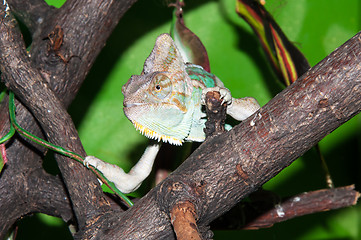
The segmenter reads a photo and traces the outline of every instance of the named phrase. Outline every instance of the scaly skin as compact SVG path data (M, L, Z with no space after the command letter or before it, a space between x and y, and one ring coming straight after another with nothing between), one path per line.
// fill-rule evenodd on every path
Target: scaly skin
M184 63L182 57L172 39L168 34L161 34L156 41L155 46L150 55L145 62L143 71L141 75L133 75L123 87L122 91L124 95L124 112L127 117L142 134L152 139L160 140L174 144L181 145L183 141L204 141L205 137L203 130L205 126L205 114L201 111L202 93L210 89L215 90L221 90L221 94L229 104L231 109L233 107L232 98L228 89L224 88L223 83L214 75L205 71L202 67L196 65ZM241 104L237 106L238 108L232 116L239 120L244 119L260 108L257 101L252 98L245 98L240 100ZM241 114L241 118L236 116Z
M224 101L228 103L227 113L238 120L244 120L260 108L255 98L249 98L233 99L228 89L224 88L223 83L214 75L205 71L202 67L191 64L185 64L178 50L171 37L167 34L162 34L157 39L153 50L145 62L141 75L133 75L123 87L122 91L124 96L124 112L127 117L141 133L150 138L179 145L184 141L204 141L205 115L202 110L203 97L207 91L219 91ZM95 167L122 192L127 193L135 191L149 174L160 147L160 142L147 147L143 155L136 165L127 173L117 166L110 164L91 156L86 157L84 163Z

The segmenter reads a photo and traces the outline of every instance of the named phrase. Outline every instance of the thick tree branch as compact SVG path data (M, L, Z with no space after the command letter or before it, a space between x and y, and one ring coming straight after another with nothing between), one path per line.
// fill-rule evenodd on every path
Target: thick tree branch
M39 0L26 1L18 0L8 0L8 3L12 12L27 26L32 36L37 30L40 30L39 26L44 22L48 22L49 16L53 16L57 11L54 7L48 5L45 1Z
M59 177L52 176L44 172L38 151L30 144L15 136L11 141L6 144L6 150L9 160L0 175L1 179L0 184L0 211L3 213L0 218L1 225L0 232L0 239L2 239L14 222L24 215L39 211L51 215L61 217L65 222L74 217L68 195L63 183ZM1 137L9 130L8 114L0 114ZM4 99L0 105L3 113L7 113L8 109L7 104L7 99ZM25 127L38 127L34 122L29 122ZM18 113L21 117L26 113L22 107ZM22 105L17 104L20 108Z
M65 222L73 219L73 214L67 193L63 183L59 177L48 175L43 169L41 163L33 160L38 154L29 148L27 152L21 151L27 155L27 159L17 153L13 154L12 151L6 151L12 156L10 161L6 164L0 175L1 179L0 184L0 210L2 213L0 216L1 227L0 228L0 238L3 238L6 232L19 217L35 212L41 212L62 218ZM2 130L8 130L9 126L7 122L8 118L8 114L0 114L0 124ZM16 140L13 140L5 146L11 145L15 148L22 144ZM4 107L6 109L7 102L6 99L0 103L0 108ZM2 131L1 137L5 132Z
M61 218L66 222L70 221L73 217L73 214L69 198L65 197L67 194L60 177L56 177L46 174L41 168L31 172L25 172L22 174L9 176L9 175L4 176L4 180L10 181L13 183L12 188L3 188L4 185L1 185L0 192L2 194L0 199L1 204L7 207L1 207L2 213L0 216L0 222L4 223L0 228L1 236L3 237L2 233L7 231L18 218L35 212L40 212ZM26 181L27 185L22 184ZM11 195L8 191L12 191Z
M49 83L51 88L55 90L58 96L62 96L64 105L68 106L74 98L76 93L86 76L100 51L105 45L106 41L122 16L136 0L114 0L108 1L94 0L90 1L82 0L69 0L60 8L58 13L52 16L50 20L42 25L41 31L37 31L33 37L33 48L31 49L32 63L39 67L43 76ZM64 63L54 51L49 50L49 40L48 36L58 26L62 28L64 35L62 46L59 51L70 62Z
M44 81L36 69L32 68L30 61L26 53L25 46L20 44L21 35L17 32L14 23L10 15L6 17L1 25L0 32L2 33L0 47L3 51L0 58L1 66L1 72L6 75L5 83L14 93L26 103L41 124L49 139L55 144L63 147L84 156L85 153L82 147L75 128L69 116L59 100ZM64 173L65 181L68 177L77 180L77 184L72 185L68 183L68 187L70 190L70 196L74 195L74 199L78 198L78 207L74 210L78 215L78 219L86 219L84 209L92 211L104 205L102 198L102 191L95 187L96 178L87 172L87 170L81 165L63 157L59 159L63 162L58 166ZM86 186L93 181L93 187ZM92 199L91 203L86 203L88 199ZM81 202L79 198L86 198ZM69 136L68 140L66 136Z
M304 193L288 198L279 203L273 208L261 215L257 217L253 220L249 220L243 228L244 229L254 229L267 227L271 227L273 224L297 217L317 212L328 211L328 210L351 206L356 204L361 194L354 190L354 186L346 186L337 188L325 189Z

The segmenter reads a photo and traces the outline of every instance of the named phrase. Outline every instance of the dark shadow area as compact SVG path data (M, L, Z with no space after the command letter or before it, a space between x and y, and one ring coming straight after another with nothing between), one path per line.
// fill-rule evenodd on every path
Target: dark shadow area
M50 239L55 240L69 240L73 238L66 224L64 223L60 226L54 226L46 224L36 215L35 215L24 218L18 224L18 228L16 240L21 240L35 239L40 240L48 240Z
M19 25L20 30L23 36L24 42L27 49L31 44L32 42L32 38L30 32L23 22L21 22L17 17L16 19Z
M323 152L324 157L328 166L331 176L336 187L354 184L357 191L361 191L361 175L360 152L357 133L356 130L353 135L349 137L346 141L342 142L330 152ZM325 175L321 165L321 162L317 154L316 150L313 148L302 156L302 158L295 161L303 161L304 167L290 178L288 181L278 185L274 191L284 194L285 191L289 194L296 194L305 191L309 191L326 188ZM287 171L286 167L285 171Z

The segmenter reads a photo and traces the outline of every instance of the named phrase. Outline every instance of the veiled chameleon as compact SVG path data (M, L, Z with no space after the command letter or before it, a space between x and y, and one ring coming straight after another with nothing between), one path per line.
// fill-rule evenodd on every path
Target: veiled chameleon
M259 105L255 99L250 97L238 99L232 98L230 92L216 76L207 72L200 66L184 62L180 52L170 36L162 33L157 39L154 48L145 62L141 75L133 75L123 87L122 91L124 95L124 112L127 117L140 132L150 138L179 145L184 141L204 141L205 137L203 130L205 126L206 116L202 111L202 102L207 91L219 91L223 100L228 103L227 114L238 120L244 120L259 109ZM160 143L148 146L141 158L128 174L116 165L109 164L89 155L85 160L85 163L94 166L104 174L110 181L114 182L117 188L125 194L136 190L151 171L154 160L160 148Z

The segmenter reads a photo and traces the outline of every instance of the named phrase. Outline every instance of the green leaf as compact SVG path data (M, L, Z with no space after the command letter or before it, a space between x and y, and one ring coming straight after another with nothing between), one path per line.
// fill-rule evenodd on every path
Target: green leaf
M236 0L236 11L251 27L258 38L264 51L270 62L276 75L278 75L280 80L287 86L294 82L295 80L309 69L309 64L307 60L303 55L288 39L279 26L274 20L271 14L265 9L263 5L256 0Z
M57 8L59 8L67 1L65 0L45 0L45 2L49 5L53 6Z
M206 50L204 46L197 35L193 33L190 29L186 27L183 17L183 10L184 4L178 0L174 6L173 17L173 22L171 25L171 35L182 55L184 61L187 62L202 66L207 72L211 72L210 67L208 55Z
M2 170L7 161L6 160L6 155L5 144L0 144L0 174Z

